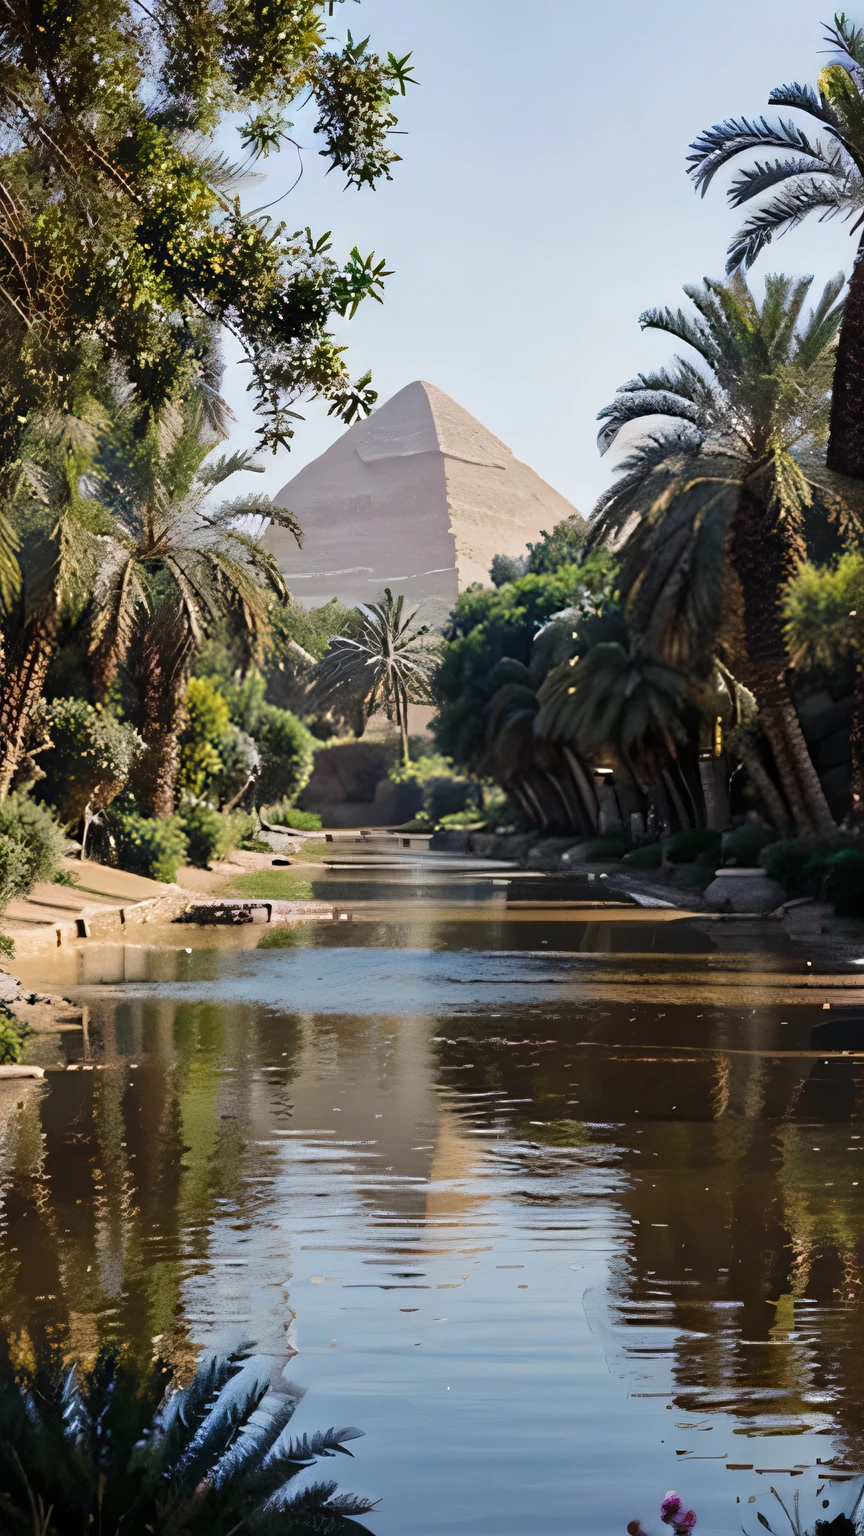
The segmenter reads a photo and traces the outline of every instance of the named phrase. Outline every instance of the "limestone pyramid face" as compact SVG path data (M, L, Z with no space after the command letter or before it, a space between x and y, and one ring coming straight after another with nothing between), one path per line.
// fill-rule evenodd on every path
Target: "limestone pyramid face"
M387 586L421 608L425 621L443 624L459 593L474 581L489 585L488 569L495 553L518 555L546 529L575 514L575 509L464 409L433 385L418 381L406 386L365 420L352 425L327 451L297 474L274 499L297 516L305 534L301 550L287 531L272 525L264 539L297 598L311 608L337 597L346 604L375 601Z

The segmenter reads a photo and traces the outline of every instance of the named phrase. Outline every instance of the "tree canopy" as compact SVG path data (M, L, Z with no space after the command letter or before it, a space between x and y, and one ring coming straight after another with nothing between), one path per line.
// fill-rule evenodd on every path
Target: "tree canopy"
M74 410L75 394L97 377L107 357L117 358L143 406L156 409L198 368L210 337L201 317L226 328L240 341L249 362L262 443L272 448L290 441L295 403L309 391L329 399L333 411L349 422L376 399L367 375L354 383L328 328L330 315L353 313L364 296L380 297L385 264L354 250L343 260L335 256L328 236L287 229L263 211L241 212L237 176L291 135L286 110L312 102L322 154L355 187L374 185L399 158L392 147L393 102L411 80L410 59L376 55L366 39L336 45L327 35L326 20L340 0L241 0L227 10L215 0L201 0L190 10L172 0L79 0L33 6L10 0L0 16L0 456L13 464L21 431L34 409ZM227 116L240 119L246 162L236 167L217 151L212 135Z

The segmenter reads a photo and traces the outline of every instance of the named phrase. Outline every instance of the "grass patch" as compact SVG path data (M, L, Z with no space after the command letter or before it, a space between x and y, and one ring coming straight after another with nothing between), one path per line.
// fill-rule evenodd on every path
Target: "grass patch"
M257 950L284 949L302 946L303 941L300 931L293 927L279 925L271 929L263 935L256 945Z
M312 899L313 894L312 885L307 881L298 878L288 869L270 868L256 871L250 871L233 879L229 884L217 893L221 896L239 896L256 899L279 900Z
M323 839L305 840L300 847L289 855L293 863L299 862L316 863L321 863L325 853L334 853L334 844L327 844Z

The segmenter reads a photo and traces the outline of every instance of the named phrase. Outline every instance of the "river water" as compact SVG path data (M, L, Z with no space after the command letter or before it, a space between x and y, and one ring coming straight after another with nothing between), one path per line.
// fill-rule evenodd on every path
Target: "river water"
M830 977L814 977L801 944L745 942L726 926L636 913L508 911L489 881L435 890L395 879L390 885L330 885L354 920L308 923L286 935L284 947L256 948L263 930L140 930L130 945L87 944L21 969L27 982L70 986L86 1008L86 1032L36 1040L30 1058L77 1068L0 1087L0 1326L21 1344L51 1333L84 1357L110 1337L190 1363L198 1349L254 1339L262 1350L296 1351L291 1375L308 1389L294 1422L298 1431L351 1422L366 1433L336 1470L344 1487L382 1501L367 1523L376 1535L620 1533L637 1514L650 1523L667 1488L678 1487L706 1532L758 1531L757 1511L775 1521L770 1486L825 1518L848 1506L864 1456L864 1063L825 1047L818 1029L839 1015Z

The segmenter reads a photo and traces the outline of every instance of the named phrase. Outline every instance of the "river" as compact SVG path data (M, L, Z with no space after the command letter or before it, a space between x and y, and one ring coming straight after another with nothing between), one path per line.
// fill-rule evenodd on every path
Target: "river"
M514 911L491 881L426 886L382 873L379 883L332 883L326 890L350 907L351 920L305 923L272 945L275 930L140 929L134 944L87 944L20 967L26 982L62 986L85 1006L86 1031L37 1041L30 1057L76 1068L0 1087L0 1325L20 1342L51 1332L83 1357L112 1337L188 1364L200 1350L254 1339L262 1350L296 1351L291 1374L308 1389L295 1421L297 1431L350 1423L366 1432L336 1469L343 1487L382 1501L367 1523L377 1536L620 1534L635 1515L651 1521L667 1488L679 1488L705 1532L758 1531L757 1510L773 1519L770 1484L825 1518L845 1507L863 1456L864 1066L821 1045L820 1030L838 997L783 934L744 943L733 925L670 919L668 914Z

